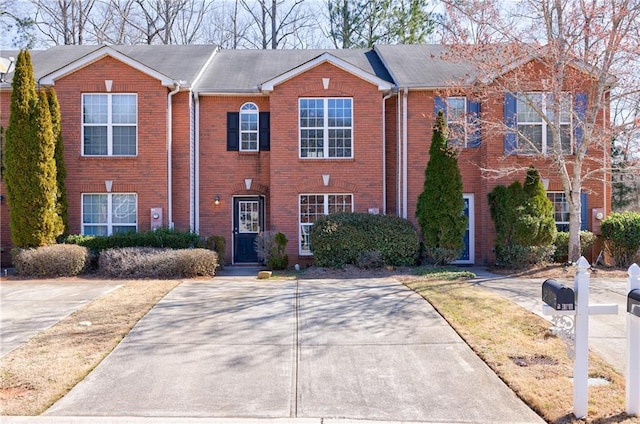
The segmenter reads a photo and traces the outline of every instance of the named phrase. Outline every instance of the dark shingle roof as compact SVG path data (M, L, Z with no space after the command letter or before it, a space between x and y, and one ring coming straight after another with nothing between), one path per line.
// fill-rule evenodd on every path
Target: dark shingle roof
M213 93L248 93L259 92L261 84L300 66L325 53L332 55L356 67L365 72L387 81L393 81L376 54L371 50L358 49L346 50L223 50L217 53L198 85L197 91Z
M110 48L174 80L184 80L190 85L218 47L214 45L133 45L129 46L107 46ZM36 80L52 73L104 47L104 46L75 45L73 46L55 46L45 50L36 50L30 51ZM2 57L17 57L18 51L2 51ZM10 80L11 75L6 79Z

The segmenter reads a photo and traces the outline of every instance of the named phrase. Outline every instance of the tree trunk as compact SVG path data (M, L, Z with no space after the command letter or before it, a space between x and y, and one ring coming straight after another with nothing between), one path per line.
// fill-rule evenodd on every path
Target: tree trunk
M575 262L580 258L581 254L580 234L581 228L581 204L580 187L574 187L574 190L569 193L568 200L570 210L569 233L569 253L568 257L570 262Z

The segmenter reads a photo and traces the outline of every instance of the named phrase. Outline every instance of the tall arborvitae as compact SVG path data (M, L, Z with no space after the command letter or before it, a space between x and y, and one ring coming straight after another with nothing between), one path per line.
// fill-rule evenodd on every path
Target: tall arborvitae
M524 191L527 196L525 207L525 213L531 218L530 222L534 224L528 233L529 237L529 245L534 246L547 246L552 244L556 237L557 231L555 221L553 204L547 196L546 190L540 178L539 172L531 165L527 172L525 183L523 187Z
M56 142L54 160L55 158L57 177L57 212L60 217L62 228L55 232L65 235L68 234L68 207L65 180L66 178L66 169L64 159L64 145L61 130L61 116L59 104L55 90L51 89L48 93L48 99L51 116L52 128Z
M456 150L447 146L447 127L444 114L440 112L434 127L431 146L429 151L430 157L425 172L424 189L418 199L416 214L421 229L425 247L427 251L435 262L449 262L458 258L464 247L464 237L467 219L464 214L463 184L457 160L457 154Z
M7 198L10 210L10 222L12 241L15 247L35 247L54 243L60 224L56 209L57 189L55 163L54 159L55 145L47 97L43 92L38 97L35 90L35 82L30 54L26 51L21 51L16 61L11 102L11 113L6 134L6 169L5 182L7 189Z

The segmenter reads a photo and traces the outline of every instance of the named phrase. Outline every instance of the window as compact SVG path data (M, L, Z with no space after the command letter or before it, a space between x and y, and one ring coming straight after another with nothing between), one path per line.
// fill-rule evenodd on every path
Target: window
M472 147L479 147L481 143L480 108L480 103L469 99L460 95L459 97L434 97L436 117L440 110L444 112L449 132L449 143L459 148Z
M82 94L82 122L83 140L82 151L84 156L135 156L137 152L137 96L133 94Z
M258 151L258 141L259 131L258 127L259 119L259 114L258 107L253 103L245 103L240 110L240 151Z
M352 145L352 98L301 98L299 102L300 158L353 158Z
M565 232L569 231L569 206L565 196L565 192L547 192L547 196L553 204L554 208L554 219L556 223L557 230L560 231Z
M91 235L103 236L126 232L137 232L137 194L121 194L109 193L107 194L82 194L82 234Z
M339 212L353 212L352 194L305 194L300 196L300 239L299 252L303 255L311 255L310 242L309 238L310 230L317 218L321 216Z
M518 144L522 153L534 154L539 153L545 154L553 151L553 126L549 124L554 122L555 116L553 96L548 93L526 93L517 98L517 118ZM563 92L559 107L560 139L563 153L568 154L572 153L571 126L571 95Z

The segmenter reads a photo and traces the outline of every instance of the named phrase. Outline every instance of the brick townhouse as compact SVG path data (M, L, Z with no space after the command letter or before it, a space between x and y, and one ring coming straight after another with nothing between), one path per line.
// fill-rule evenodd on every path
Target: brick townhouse
M569 224L560 180L552 173L549 159L516 151L517 135L508 131L489 131L472 119L501 122L525 108L514 95L501 89L476 100L451 82L469 75L472 65L447 60L440 45L382 45L366 50L220 50L213 46L60 46L31 53L38 85L55 88L60 103L66 163L70 232L101 235L166 226L195 231L203 236L222 235L227 241L227 263L253 263L258 260L252 242L261 230L282 231L287 237L290 263L309 263L312 257L307 236L317 216L339 211L396 214L415 222L416 201L423 185L433 122L438 110L444 110L452 127L458 125L455 116L473 122L456 135L469 227L465 237L466 249L458 263L483 264L493 261L494 232L486 196L496 185L524 179L522 174L486 179L482 169L535 165L540 170L555 206L558 227ZM595 212L609 213L610 190L602 178L586 181L583 197L583 228L596 229ZM2 261L7 265L11 247L6 198L0 206ZM0 87L0 123L7 125L11 90L10 73ZM575 110L566 116L578 116L584 95L577 86L568 95ZM526 123L540 132L540 146L545 148L544 122ZM607 154L593 149L589 154L598 166ZM578 131L567 131L569 144L575 146L581 136ZM17 56L17 52L1 52L2 57Z

